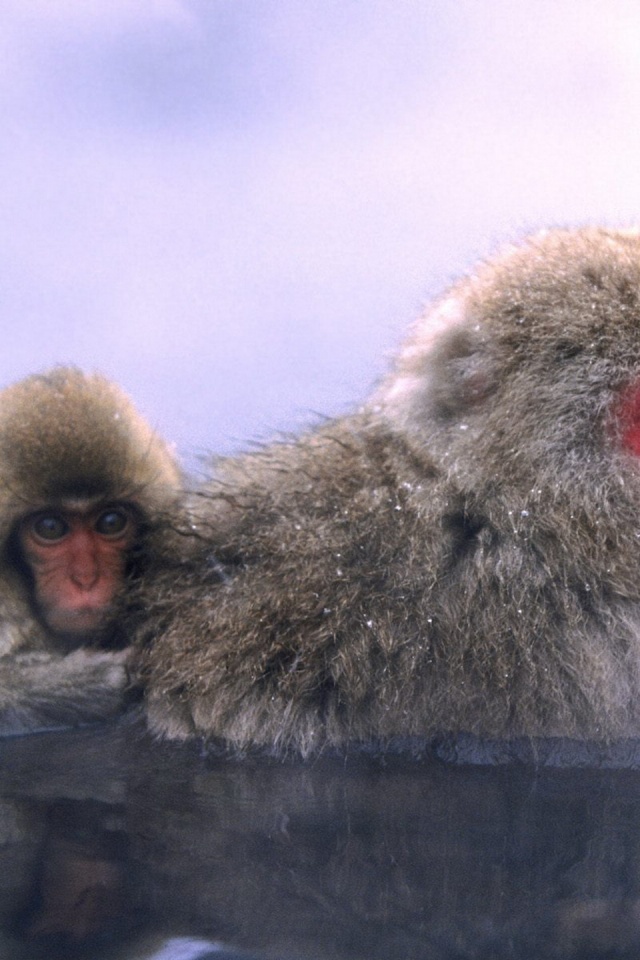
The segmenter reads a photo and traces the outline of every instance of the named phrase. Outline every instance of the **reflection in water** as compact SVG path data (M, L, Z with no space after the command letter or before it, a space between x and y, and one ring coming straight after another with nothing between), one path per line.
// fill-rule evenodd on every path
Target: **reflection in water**
M75 944L79 943L118 925L130 901L123 866L126 861L126 836L121 829L111 829L114 813L106 806L90 800L81 802L61 800L53 803L46 813L46 837L42 851L42 860L32 902L27 905L22 928L26 938L32 940L61 938Z
M297 960L444 960L451 958L587 958L640 956L640 771L632 769L561 769L519 764L508 766L449 766L437 760L359 755L284 762L254 755L240 759L199 755L194 747L154 744L133 719L118 725L5 740L0 745L3 775L0 793L0 959L5 960L223 960L258 957Z

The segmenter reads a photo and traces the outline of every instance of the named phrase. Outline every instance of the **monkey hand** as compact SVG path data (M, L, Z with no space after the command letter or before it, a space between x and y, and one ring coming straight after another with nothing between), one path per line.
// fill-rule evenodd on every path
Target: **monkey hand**
M82 648L64 656L46 653L26 653L0 658L0 735L22 734L31 731L80 725L110 718L123 711L127 703L129 688L127 665L128 651L106 652Z

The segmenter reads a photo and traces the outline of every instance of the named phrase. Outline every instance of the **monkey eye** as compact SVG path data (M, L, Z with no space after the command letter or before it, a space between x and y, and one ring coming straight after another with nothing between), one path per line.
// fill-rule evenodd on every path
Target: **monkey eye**
M70 529L68 523L58 514L53 513L51 514L40 514L31 522L31 531L36 539L48 543L59 541L67 535Z
M104 537L111 538L116 538L120 536L127 530L130 521L128 512L121 508L109 508L98 515L94 527L97 533Z

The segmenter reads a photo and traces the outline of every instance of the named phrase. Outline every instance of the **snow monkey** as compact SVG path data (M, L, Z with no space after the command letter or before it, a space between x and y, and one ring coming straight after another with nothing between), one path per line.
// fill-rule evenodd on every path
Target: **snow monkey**
M177 574L169 562L143 586L148 616L140 632L139 659L151 729L172 738L221 738L240 750L253 745L305 754L332 745L463 732L490 738L557 736L602 740L640 734L640 234L587 227L544 232L482 264L431 308L410 333L390 372L360 411L250 454L214 461L213 476L194 501L200 546Z
M0 733L15 733L46 726L71 724L105 717L121 709L127 678L123 649L126 642L118 614L120 597L143 570L151 546L176 500L181 478L173 456L118 388L99 375L87 376L73 368L57 368L47 374L30 377L0 392Z

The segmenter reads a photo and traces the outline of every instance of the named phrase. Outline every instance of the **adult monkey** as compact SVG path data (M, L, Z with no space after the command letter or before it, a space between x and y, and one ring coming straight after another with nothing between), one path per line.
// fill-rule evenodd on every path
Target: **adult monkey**
M506 252L457 285L418 322L390 374L360 413L324 425L309 435L217 464L217 477L202 490L199 506L202 548L177 577L170 568L146 591L149 615L140 654L151 727L172 738L203 734L242 748L253 745L305 753L330 745L465 731L485 737L560 736L603 740L640 734L640 235L589 228L545 232Z
M178 468L165 443L153 432L121 390L99 375L85 375L76 369L60 367L47 374L30 377L0 392L0 732L11 733L47 726L71 724L106 717L121 708L127 677L122 649L127 642L120 623L120 602L129 582L139 576L175 504L180 480Z

